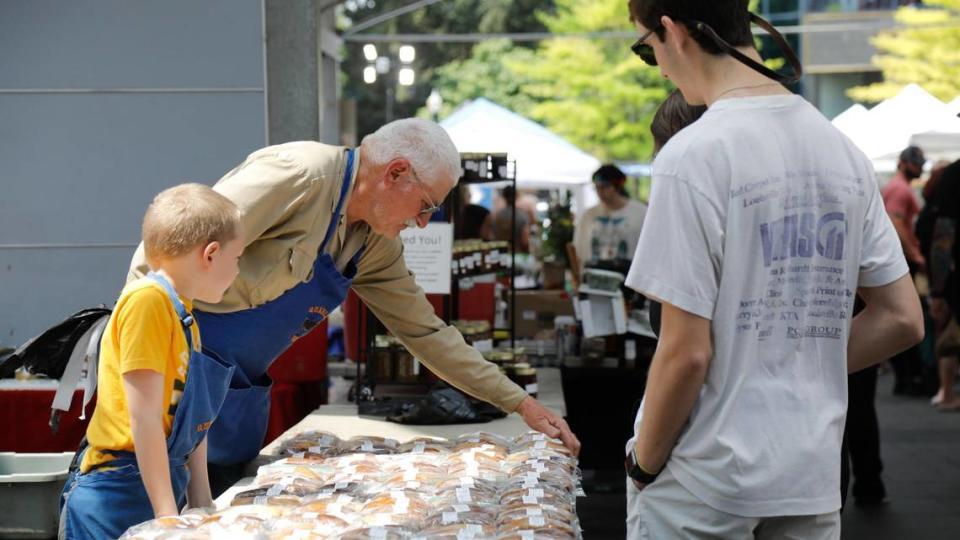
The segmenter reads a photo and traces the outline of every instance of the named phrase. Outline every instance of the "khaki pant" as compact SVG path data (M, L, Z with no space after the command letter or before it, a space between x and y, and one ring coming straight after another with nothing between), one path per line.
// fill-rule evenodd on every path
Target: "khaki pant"
M755 518L732 515L714 509L702 502L677 482L667 469L653 483L640 492L627 478L627 539L632 540L662 540L666 539L741 540L755 539L760 540L840 540L840 512L810 516L784 516Z

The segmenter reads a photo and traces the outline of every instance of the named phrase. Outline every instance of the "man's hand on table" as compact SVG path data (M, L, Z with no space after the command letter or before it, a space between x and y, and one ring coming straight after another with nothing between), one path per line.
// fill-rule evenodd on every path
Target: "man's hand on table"
M581 443L573 433L564 419L550 411L534 398L528 396L521 402L516 411L524 420L529 427L550 437L560 439L563 443L576 457L580 454Z

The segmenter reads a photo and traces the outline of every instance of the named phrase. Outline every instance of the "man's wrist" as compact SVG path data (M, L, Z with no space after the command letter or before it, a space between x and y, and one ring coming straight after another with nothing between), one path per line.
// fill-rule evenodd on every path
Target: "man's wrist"
M636 448L634 448L627 457L626 466L628 476L641 484L646 485L651 483L657 478L663 467L655 471L651 471L640 465L636 452Z

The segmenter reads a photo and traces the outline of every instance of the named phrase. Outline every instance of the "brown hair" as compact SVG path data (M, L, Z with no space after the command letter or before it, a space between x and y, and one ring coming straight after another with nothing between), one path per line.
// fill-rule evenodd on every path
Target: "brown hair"
M667 142L677 133L700 118L707 109L705 106L692 106L687 104L680 91L675 89L658 108L651 123L650 130L654 140L654 154L658 153Z
M722 50L711 38L693 28L689 21L703 22L712 28L718 36L734 47L753 45L748 8L749 0L628 0L628 6L631 22L638 22L648 29L657 29L660 25L661 17L666 16L687 26L693 38L706 53L721 54ZM662 28L655 33L663 41L664 33Z
M186 254L195 248L214 242L226 243L236 238L240 222L240 211L234 203L208 186L195 183L186 183L164 190L155 197L145 213L142 226L142 235L146 258L152 264L159 260Z

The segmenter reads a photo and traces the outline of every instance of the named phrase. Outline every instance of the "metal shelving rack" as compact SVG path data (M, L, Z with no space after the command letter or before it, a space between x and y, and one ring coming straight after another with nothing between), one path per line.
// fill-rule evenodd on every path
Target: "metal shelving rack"
M360 340L355 396L361 414L381 415L389 408L378 402L379 398L390 398L393 403L402 404L405 398L418 397L426 393L429 386L422 373L419 381L413 382L394 380L377 380L375 375L379 370L372 364L377 361L373 354L375 336L387 332L386 328L369 309L360 302L357 318L358 328L363 328L366 321L365 334L357 336ZM462 153L461 158L463 174L457 185L512 186L516 194L516 162L508 159L506 154L486 153ZM510 307L508 312L511 347L514 343L516 323L515 318L515 282L516 278L515 247L516 203L511 206L511 228L509 278ZM448 324L458 316L460 303L460 277L452 276L450 293L444 297L443 320ZM461 209L459 190L455 186L442 205L446 213L446 221L456 226L456 217Z

